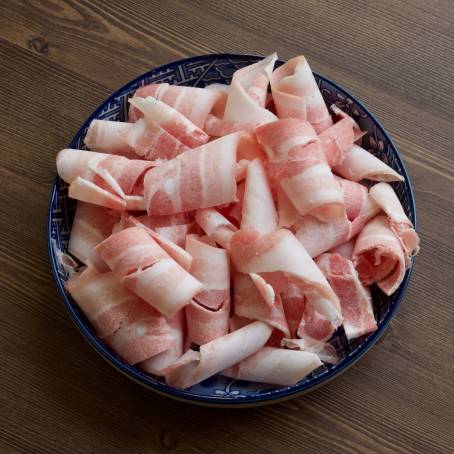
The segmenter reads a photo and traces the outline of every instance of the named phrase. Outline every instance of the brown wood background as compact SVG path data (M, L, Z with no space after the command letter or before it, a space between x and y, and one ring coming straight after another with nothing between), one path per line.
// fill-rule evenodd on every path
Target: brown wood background
M0 310L0 452L105 453L176 453L425 452L446 452L454 450L453 366L454 218L454 137L453 125L454 87L454 4L451 0L341 1L158 1L14 1L0 0ZM406 160L415 188L422 247L405 301L384 338L357 364L338 379L304 397L273 406L246 410L222 410L193 407L151 394L115 371L92 350L70 321L56 290L48 263L45 230L46 213L57 151L66 146L82 122L110 92L152 67L187 56L213 52L237 52L267 54L274 49L283 60L304 52L314 69L340 83L366 103L390 132Z

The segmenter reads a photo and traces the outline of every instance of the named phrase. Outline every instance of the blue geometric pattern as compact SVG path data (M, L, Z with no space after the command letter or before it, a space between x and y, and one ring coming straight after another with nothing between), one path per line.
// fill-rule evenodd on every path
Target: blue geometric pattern
M50 261L57 285L69 314L88 341L102 357L123 373L148 388L178 399L218 406L228 404L247 406L262 404L284 399L307 391L336 376L359 359L378 339L394 315L404 295L413 266L413 259L400 288L390 298L373 288L374 310L379 329L348 344L342 328L338 329L331 342L336 349L340 359L336 365L325 365L292 387L279 387L230 379L222 376L212 377L197 385L183 391L169 387L161 379L145 374L141 369L127 365L97 337L84 315L63 287L67 276L58 258L60 251L66 252L76 203L67 196L67 184L57 177L51 193L48 218L48 241ZM159 67L143 75L124 86L107 99L86 121L69 144L71 148L85 148L83 140L90 123L94 118L119 121L127 121L128 100L138 87L154 82L203 87L212 83L230 83L232 75L237 69L252 64L262 58L257 56L226 54L215 54L182 60ZM395 146L381 125L363 105L338 85L315 73L316 79L327 105L335 104L353 117L367 134L363 138L362 146L373 153L406 178L404 182L393 183L394 188L409 218L416 224L414 199L410 181L404 165ZM279 60L277 67L284 63Z

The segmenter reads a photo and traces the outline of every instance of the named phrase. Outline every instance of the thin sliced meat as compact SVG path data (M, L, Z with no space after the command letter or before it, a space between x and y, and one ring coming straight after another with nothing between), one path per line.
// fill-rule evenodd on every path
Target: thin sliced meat
M236 163L235 174L235 179L237 183L239 183L245 180L247 173L247 169L249 165L250 161L245 159L242 159Z
M92 150L112 154L118 154L126 157L132 159L135 157L135 152L125 139L125 136L131 128L131 124L126 122L102 120L94 119L90 124L84 139L85 144Z
M248 165L241 220L241 229L252 229L264 233L271 233L277 229L278 222L278 218L270 188L266 173L262 163L260 159L257 158Z
M386 216L380 215L368 222L359 234L354 247L352 259L361 281L365 286L376 282L379 287L386 295L390 295L397 290L404 278L405 274L405 262L404 251L399 240L391 229L389 220Z
M312 216L302 216L292 228L296 237L305 248L311 257L316 257L322 253L336 246L345 242L350 238L351 230L351 224L346 217L339 218L331 222L322 222L318 219Z
M223 303L230 300L230 269L229 256L225 249L214 247L200 240L197 235L188 235L186 239L186 251L194 258L190 270L191 274L204 285L204 290L196 295L194 299L199 303L207 308L215 311L219 309Z
M237 330L253 322L254 321L237 315L235 314L229 318L229 328L230 332L236 331Z
M231 367L221 372L222 375L236 379L267 383L285 386L293 386L323 364L315 353L307 351L288 350L280 348L275 348L266 346L254 354Z
M184 334L184 311L180 311L169 320L168 321L171 335L174 341L172 346L158 354L140 363L140 366L144 371L154 375L163 376L163 371L169 366L182 356L183 352Z
M267 323L280 331L286 336L290 335L282 303L279 296L275 297L273 294L272 301L268 301L258 289L250 275L240 273L236 273L234 277L233 288L234 294L233 301L235 315L252 320L259 320Z
M174 347L176 342L167 319L152 307L141 300L141 305L128 315L126 322L116 331L112 334L104 339L107 344L127 363L133 365L144 361L162 352Z
M338 360L336 349L332 345L328 343L314 342L308 339L282 339L281 345L290 349L293 349L315 353L320 359L322 361L331 364L336 364Z
M359 181L365 179L375 181L382 181L386 182L397 181L404 181L404 177L402 176L378 158L371 153L357 145L354 144L348 152L342 162L334 167L333 166L333 171L337 174L347 179L354 181Z
M243 206L244 196L246 183L247 182L243 181L237 185L237 197L238 201L234 203L227 215L229 219L233 220L237 226L240 226L241 222Z
M175 109L151 96L145 98L135 97L129 99L130 104L139 109L144 115L145 120L150 124L155 124L161 127L183 144L190 148L196 148L208 142L209 136L201 129L193 123L186 117Z
M285 227L290 228L300 219L300 215L288 197L283 189L279 187L277 191L277 198L278 216L279 220L278 225L279 228Z
M335 247L329 250L328 252L333 254L336 253L350 260L351 260L355 243L355 239L350 239L350 240Z
M294 206L301 215L311 214L323 221L329 221L345 215L345 209L341 190L339 185L326 162L325 156L312 126L307 122L297 119L285 119L262 125L255 129L258 141L262 145L270 160L268 170L279 183Z
M212 208L196 210L195 221L207 235L216 241L216 243L226 249L228 248L228 244L232 236L238 229L227 219L223 215L213 208Z
M400 241L405 253L406 263L408 269L411 256L417 254L419 250L419 238L414 228L412 223L406 214L396 194L391 186L386 183L379 183L370 188L370 195L389 217L391 229Z
M304 293L298 285L291 283L280 292L281 299L290 333L290 337L295 338L297 335L297 331L302 319L305 310L306 300Z
M229 133L233 131L242 131L251 132L255 126L272 121L276 120L276 116L265 108L269 79L273 70L274 64L277 59L277 55L275 53L252 65L237 70L233 75L229 91L223 118L221 119L212 115L208 115L204 130L211 136L221 136Z
M217 310L210 309L200 304L195 300L185 307L189 339L194 343L198 345L202 345L222 336L228 334L229 330L230 302L230 297L224 300Z
M236 200L236 188L235 173L236 151L239 138L239 134L232 134L211 142L195 150L191 150L147 172L144 179L144 192L148 215L161 215L172 214L230 203Z
M179 112L200 128L203 128L207 115L214 107L221 96L216 90L211 90L195 87L190 87L179 85L170 85L166 83L151 84L138 88L135 93L134 97L146 98L150 96L170 106ZM136 121L143 116L139 110L131 106L129 113L129 121Z
M359 215L363 210L368 198L368 188L364 185L339 177L335 177L341 188L347 216L350 221L352 221L359 216Z
M331 286L338 297L341 305L343 318L343 325L347 339L351 340L373 331L377 330L377 324L374 315L370 290L362 285L352 262L338 254L322 254L316 261L317 264L327 278Z
M381 208L374 200L369 193L367 198L360 212L351 223L350 238L354 238L364 227L367 222L375 216L381 212Z
M131 227L113 234L96 247L98 253L124 285L166 316L171 317L190 301L198 293L203 290L203 285L198 281L174 260L169 256L144 228L138 227Z
M332 125L332 120L321 93L306 59L304 56L299 56L290 60L275 70L270 80L272 93L275 107L279 118L297 118L309 121L318 133L326 129Z
M143 159L151 161L161 159L171 159L190 149L190 148L168 132L156 123L152 123L148 122L144 119L140 119L133 124L127 123L130 127L124 134L124 139L130 148L133 149L136 155Z
M108 267L99 256L94 248L111 234L113 226L119 219L118 213L110 211L103 207L84 202L79 201L75 213L68 246L68 252L85 264L89 261L97 267L101 272L108 271Z
M271 335L272 328L265 323L259 321L255 321L231 333L221 337L201 346L199 351L189 350L178 360L165 370L165 376L167 384L184 390L189 387L204 380L209 377L226 369L237 363L261 349Z
M266 161L266 155L262 149L255 136L255 134L243 133L240 138L238 145L237 154L237 161L241 161L243 159L251 161L257 158L261 159L262 161Z
M253 231L238 231L232 237L229 244L231 257L234 264L239 272L258 274L268 282L272 283L275 291L279 291L279 283L274 283L282 280L286 286L290 282L299 286L307 297L314 301L318 310L330 320L334 327L340 326L342 319L339 301L321 272L303 246L290 231L283 229L269 234L263 234Z
M342 163L356 141L360 139L364 134L354 120L335 105L333 104L331 109L337 118L337 121L331 126L319 134L319 138L327 161L330 167L336 166Z
M297 335L302 338L306 339L311 342L322 343L329 340L332 336L336 328L330 320L318 310L319 306L318 301L309 298L306 300L305 309L300 324L297 331Z
M103 337L111 335L119 329L125 321L130 313L138 306L141 307L144 303L134 294L124 287L112 272L100 273L93 265L89 264L89 266L81 271L72 274L66 283L65 288L71 295L94 328L98 336Z
M218 83L214 83L206 86L205 89L215 92L218 96L218 98L209 113L219 118L221 118L224 116L225 108L228 96L230 85Z

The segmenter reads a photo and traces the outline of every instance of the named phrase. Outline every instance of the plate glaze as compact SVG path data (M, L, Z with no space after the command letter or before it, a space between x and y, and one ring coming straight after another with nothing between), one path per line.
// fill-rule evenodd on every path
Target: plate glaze
M51 267L65 306L74 322L87 340L102 357L124 374L149 389L176 399L204 405L241 407L263 405L297 396L329 381L357 361L378 339L394 316L404 296L413 266L413 258L399 289L389 298L376 288L372 289L374 310L379 330L348 343L342 327L337 330L330 342L336 348L340 361L335 365L326 365L318 369L294 386L282 387L231 379L218 375L210 378L186 390L179 390L166 385L162 379L148 375L138 368L125 363L98 338L87 320L64 287L67 276L58 258L60 251L66 252L76 203L67 196L68 185L57 177L50 198L47 229L48 244ZM90 122L95 119L127 121L128 100L138 87L151 83L164 83L201 87L213 83L230 83L232 75L237 69L254 63L264 57L249 55L225 54L210 54L169 63L148 72L127 84L104 101L86 121L71 141L69 147L85 149L83 141ZM362 104L340 86L324 77L314 73L316 79L327 105L335 104L354 118L366 134L362 140L362 145L405 177L405 181L392 184L409 218L416 226L416 213L411 183L404 165L395 146L382 126ZM284 62L278 61L275 66L280 66Z

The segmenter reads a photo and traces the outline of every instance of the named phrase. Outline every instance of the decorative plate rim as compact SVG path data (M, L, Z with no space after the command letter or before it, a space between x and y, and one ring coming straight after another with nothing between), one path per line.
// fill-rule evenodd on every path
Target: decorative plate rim
M127 364L109 350L100 339L92 333L74 310L73 304L69 301L58 273L58 267L52 249L52 205L57 193L57 180L58 176L54 176L47 213L46 234L51 270L59 292L66 309L74 323L87 341L98 354L111 365L129 378L150 390L177 400L204 406L241 408L271 404L299 396L329 382L354 364L367 352L373 347L386 330L401 304L410 280L414 264L414 257L412 257L409 268L406 272L404 279L395 295L395 301L390 307L377 330L371 334L365 341L349 354L337 365L306 383L272 389L255 396L250 396L225 399L219 396L205 396L174 388L160 382L153 382L146 373L135 367ZM213 53L176 60L149 70L123 85L104 100L99 105L88 117L77 131L69 145L70 149L74 147L77 139L83 132L94 118L103 110L106 104L115 100L119 94L158 70L163 71L175 65L187 64L200 59L211 59L226 58L263 59L263 56L251 54ZM379 120L352 94L337 83L318 73L314 72L318 79L326 82L334 87L356 103L368 116L387 140L396 160L401 167L408 189L410 209L414 217L413 222L416 230L417 226L417 217L414 193L411 181L405 164L396 146L388 133ZM276 61L280 63L286 63L281 60Z

